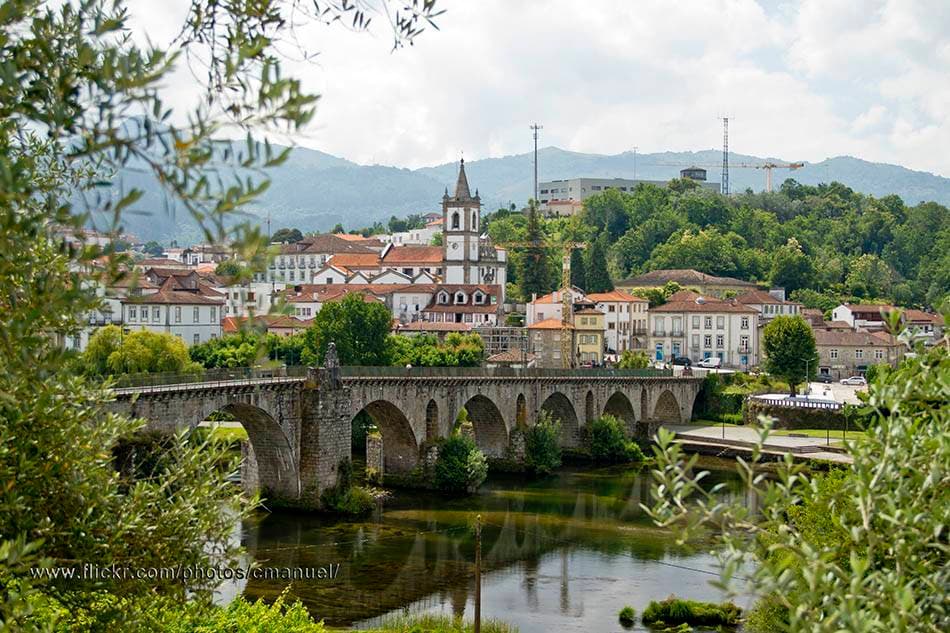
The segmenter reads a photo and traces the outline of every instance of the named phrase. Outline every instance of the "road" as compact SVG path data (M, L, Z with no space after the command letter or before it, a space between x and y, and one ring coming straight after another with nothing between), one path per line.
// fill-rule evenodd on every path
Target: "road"
M809 395L828 398L827 391L830 390L830 397L838 402L848 404L861 404L857 396L857 392L867 391L867 385L859 386L843 385L838 382L826 384L819 382L809 383Z

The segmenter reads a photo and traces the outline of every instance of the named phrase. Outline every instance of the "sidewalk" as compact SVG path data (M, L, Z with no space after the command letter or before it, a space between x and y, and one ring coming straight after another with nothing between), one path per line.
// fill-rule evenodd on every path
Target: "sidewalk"
M759 438L759 432L753 428L738 426L674 425L663 425L669 430L673 431L685 446L693 448L700 452L716 452L716 449L726 449L745 454L749 454ZM770 434L763 448L763 452L775 455L790 453L797 458L822 460L845 464L853 463L851 456L828 450L825 438L780 436Z

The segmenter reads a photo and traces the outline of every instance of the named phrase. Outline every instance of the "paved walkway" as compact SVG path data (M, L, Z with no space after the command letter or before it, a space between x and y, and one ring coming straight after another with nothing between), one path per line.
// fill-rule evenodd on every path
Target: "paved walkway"
M749 452L760 437L758 431L752 428L740 426L672 425L663 425L668 429L676 433L678 439L689 445L702 446L712 449L722 447L742 452ZM848 455L827 450L825 438L782 436L770 434L763 448L764 452L774 454L790 453L794 456L806 459L815 459L850 464L853 459Z

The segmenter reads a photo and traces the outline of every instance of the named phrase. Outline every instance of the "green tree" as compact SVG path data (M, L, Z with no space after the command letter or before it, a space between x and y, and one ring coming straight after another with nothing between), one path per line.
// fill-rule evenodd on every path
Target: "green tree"
M546 411L542 410L538 415L536 423L525 431L525 465L536 474L545 475L553 473L561 464L562 453L560 443L560 422L556 420Z
M188 349L180 338L167 333L158 333L140 329L124 335L121 344L108 358L108 371L114 375L163 372L176 373L196 371L201 368L190 360Z
M585 260L583 252L579 249L572 249L570 258L571 274L571 285L586 291L587 287L587 276Z
M540 215L536 201L532 200L529 205L525 239L530 245L524 248L520 258L521 264L518 276L523 296L530 297L534 294L541 295L551 291L551 276L548 266L548 254L545 246Z
M147 254L158 257L164 254L164 248L158 242L154 241L149 241L143 246L143 251Z
M228 277L236 277L242 274L244 267L239 261L233 259L229 259L218 263L215 269L215 274L218 275Z
M443 233L439 232L434 234L430 242L430 246L443 246Z
M335 343L339 360L342 365L363 365L380 366L388 364L386 341L391 328L392 316L384 304L377 301L366 302L362 294L349 292L341 300L326 302L316 316L311 326L304 333L303 363L309 365L321 365L330 342Z
M638 351L624 350L621 354L617 367L623 369L639 369L649 367L650 363L649 355L642 351Z
M587 250L587 255L585 264L587 271L587 282L585 288L588 293L608 292L614 289L614 285L610 278L607 266L606 255L606 247L603 239L596 239Z
M631 201L630 197L616 189L609 189L601 193L592 195L585 199L583 204L584 208L582 218L585 224L594 227L597 234L605 234L608 240L612 243L622 236L630 227L630 217L627 208Z
M97 329L89 339L86 349L82 355L82 368L86 374L94 376L102 376L110 373L109 358L121 346L123 337L122 329L114 324Z
M484 454L480 451L472 438L466 435L455 434L441 442L439 453L434 469L434 484L441 490L454 493L474 493L487 477L487 464Z
M760 451L737 467L744 489L763 502L753 514L738 500L723 499L702 480L707 473L696 467L696 455L688 458L668 430L659 430L651 516L659 527L680 529L680 539L706 538L712 533L720 546L721 582L730 590L742 563L742 592L763 597L745 624L754 631L824 632L841 631L944 631L950 626L944 591L950 580L945 533L950 516L950 444L945 440L950 432L950 394L946 378L950 373L950 353L945 342L927 353L906 360L899 368L872 382L865 411L869 418L868 431L848 446L853 463L825 474L788 459L771 465L767 477ZM766 427L757 443L761 446L769 435Z
M274 233L271 237L271 242L282 243L295 243L300 241L303 239L303 235L299 229L295 228L281 228Z
M789 383L791 396L796 396L796 386L813 378L817 372L818 359L814 334L806 321L801 316L777 316L764 328L762 347L765 358L764 367L770 374L782 378Z
M788 242L776 251L772 263L770 280L773 285L785 288L788 293L811 286L813 282L814 270L811 259L803 252L799 243L793 238L789 238Z
M851 293L857 296L867 298L881 298L889 296L894 280L894 272L886 262L876 255L866 254L855 259L851 263L845 282Z

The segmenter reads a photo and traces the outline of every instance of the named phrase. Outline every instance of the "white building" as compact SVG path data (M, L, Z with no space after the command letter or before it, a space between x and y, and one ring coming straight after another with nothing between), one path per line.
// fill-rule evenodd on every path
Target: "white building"
M716 357L721 358L722 366L745 370L757 365L759 361L758 311L734 301L729 301L706 297L690 291L680 291L671 296L665 304L651 309L649 313L649 350L654 361L670 362L676 357L686 356L695 362L703 358Z
M761 323L766 323L777 316L797 316L801 314L802 304L785 300L782 296L776 296L780 291L767 292L755 289L744 292L735 297L737 302L759 311ZM784 296L784 291L780 292Z
M325 266L332 256L342 253L360 253L378 257L378 253L368 247L332 234L321 234L307 237L298 242L280 245L279 252L270 263L266 273L255 273L255 281L262 281L287 284L306 284L315 283L314 274Z
M220 337L222 333L221 319L225 301L225 296L203 287L191 289L177 287L175 277L169 277L157 292L122 299L122 321L129 330L137 329L170 334L177 336L190 346Z
M892 312L897 308L889 305L859 304L842 304L832 310L832 321L842 321L854 328L861 328L869 330L885 329L885 315Z
M591 293L586 296L586 300L595 304L596 309L604 313L605 327L605 342L608 353L620 355L624 350L645 350L647 342L646 335L649 301L619 290L603 293Z

